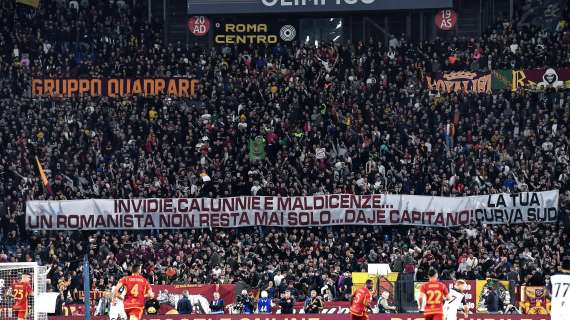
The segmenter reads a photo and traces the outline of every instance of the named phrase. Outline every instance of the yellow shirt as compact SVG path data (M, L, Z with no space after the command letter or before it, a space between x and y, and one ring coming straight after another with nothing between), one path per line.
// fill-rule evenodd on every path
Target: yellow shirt
M157 118L158 112L156 110L152 109L148 112L149 118L152 122L153 121Z

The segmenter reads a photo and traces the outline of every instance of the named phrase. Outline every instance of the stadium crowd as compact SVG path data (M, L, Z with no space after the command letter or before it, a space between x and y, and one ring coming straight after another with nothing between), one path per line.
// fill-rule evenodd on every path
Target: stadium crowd
M81 258L85 249L90 250L94 287L107 290L132 262L143 262L145 273L152 283L238 283L266 290L275 298L288 289L300 300L313 288L328 299L346 299L351 287L350 271L362 271L368 262L389 263L395 272L417 267L417 280L425 279L428 267L438 268L444 278L501 278L521 284L543 285L557 269L562 256L570 254L568 231L561 220L568 216L568 196L570 191L569 140L570 95L568 90L436 94L425 89L423 75L444 70L480 70L527 67L570 67L570 38L564 23L555 32L500 21L479 39L442 39L414 45L402 37L392 37L389 43L374 41L351 43L322 43L318 47L295 43L252 47L221 46L210 49L163 43L160 21L146 21L143 2L78 1L79 11L57 1L43 1L38 11L1 1L0 46L0 261L38 261L52 266L51 284L69 292L81 290ZM451 196L560 189L561 223L491 226L474 225L460 230L377 226L292 229L258 228L138 232L96 232L88 249L78 234L66 232L29 232L24 229L25 200L56 199L155 197L210 197L244 195L307 195L337 193L392 193ZM76 97L64 99L30 98L29 85L32 76L182 76L201 79L196 98L145 97L111 98ZM53 193L43 188L38 177L35 156L45 165ZM315 155L323 147L324 157Z

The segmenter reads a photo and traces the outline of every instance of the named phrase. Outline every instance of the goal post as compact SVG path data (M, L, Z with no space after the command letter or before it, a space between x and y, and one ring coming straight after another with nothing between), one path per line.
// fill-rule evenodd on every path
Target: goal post
M31 277L32 292L28 298L27 320L47 320L47 313L41 311L38 307L38 301L42 300L41 296L46 293L48 267L40 266L35 262L28 262L26 263L0 263L0 319L16 320L16 314L12 308L14 302L13 297L9 294L13 285L21 280L21 274L29 274Z

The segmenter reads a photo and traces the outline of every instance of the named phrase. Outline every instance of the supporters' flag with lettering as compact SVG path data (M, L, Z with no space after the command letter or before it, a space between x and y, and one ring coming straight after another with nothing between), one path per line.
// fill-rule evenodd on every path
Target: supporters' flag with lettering
M42 184L47 190L50 193L48 194L52 194L51 186L50 185L46 174L41 163L37 157L37 156L35 157L38 168L39 173Z
M18 3L30 6L36 8L38 8L40 3L40 0L16 0L16 3Z

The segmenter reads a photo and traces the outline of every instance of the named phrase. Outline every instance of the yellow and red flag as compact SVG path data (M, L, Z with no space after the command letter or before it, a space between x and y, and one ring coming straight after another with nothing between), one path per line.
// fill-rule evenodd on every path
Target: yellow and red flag
M48 178L45 172L41 163L37 157L38 156L35 157L38 168L39 173L42 184L47 190L50 193L48 194L52 194L51 186L50 186Z

